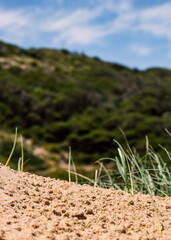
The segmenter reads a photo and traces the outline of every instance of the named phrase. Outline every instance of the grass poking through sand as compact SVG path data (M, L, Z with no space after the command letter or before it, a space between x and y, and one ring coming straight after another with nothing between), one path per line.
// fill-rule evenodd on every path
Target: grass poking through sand
M159 154L155 152L153 148L149 144L148 138L146 136L146 151L145 155L141 157L135 149L133 151L127 141L127 149L124 149L115 139L114 141L117 145L117 149L118 155L112 158L102 158L95 162L99 164L99 168L95 172L95 178L91 179L81 174L77 173L75 164L74 163L71 152L71 148L69 148L68 173L69 182L73 181L72 180L71 174L75 174L75 182L80 184L79 180L85 179L85 183L93 184L95 189L97 187L109 188L113 188L115 192L115 203L116 201L116 190L123 190L133 195L140 192L144 194L149 194L151 198L153 206L154 207L160 233L162 233L162 227L160 221L158 212L153 196L170 197L171 195L171 174L165 162ZM18 170L23 171L24 160L23 143L22 136L21 138L21 156L18 162ZM15 148L17 137L17 130L16 128L14 143L11 152L7 161L6 166L8 165L12 157ZM168 150L161 146L161 147L166 154L166 157L171 161L171 154ZM117 224L117 212L115 207L115 224ZM112 169L108 169L109 162L112 162L113 167ZM71 171L71 164L73 167L73 171Z
M146 154L141 158L136 150L132 150L127 141L127 150L124 150L122 146L115 140L114 141L117 145L118 155L113 158L102 158L97 161L100 167L99 169L95 171L95 180L92 180L82 175L72 171L68 171L69 179L71 178L71 173L83 178L96 186L101 186L106 188L113 187L114 189L123 190L127 192L132 194L140 192L144 194L149 194L151 198L153 206L155 210L156 217L158 224L159 232L162 233L162 228L159 217L158 212L153 196L171 197L171 175L167 166L165 162L158 153L155 152L151 146L149 146L148 138L146 136ZM104 166L111 161L114 163L115 169L109 170ZM162 147L165 152L167 157L171 160L170 156L171 156L170 152L166 149ZM115 225L116 223L116 209L115 211ZM72 169L70 165L68 169ZM71 148L70 150L70 157L71 155ZM69 161L69 165L72 163ZM115 196L116 199L116 193Z
M145 155L141 157L136 150L132 150L129 145L127 150L123 149L123 147L114 139L118 146L118 155L113 158L101 158L95 162L99 164L99 168L95 172L95 179L91 179L76 172L75 164L73 170L75 171L71 171L71 160L69 160L68 173L69 179L71 182L71 174L76 175L88 181L87 183L107 188L112 187L119 190L123 190L129 193L134 194L140 192L144 194L149 194L149 188L152 196L158 196L167 197L171 196L171 174L165 162L158 153L155 152L151 146L148 146L148 150ZM171 161L169 151L164 148L162 149L167 153L166 155ZM113 162L113 169L108 169L109 162ZM72 159L70 149L69 159ZM73 159L72 162L74 164Z
M6 167L8 165L10 161L12 156L15 149L17 137L17 127L15 130L15 135L14 142L11 152L5 165Z
M21 156L18 161L18 171L22 171L21 172L23 171L24 161L24 156L23 143L23 139L21 135ZM10 154L7 161L6 162L5 166L9 166L8 165L12 157L13 153L15 149L17 138L17 127L15 130L15 134L13 146Z

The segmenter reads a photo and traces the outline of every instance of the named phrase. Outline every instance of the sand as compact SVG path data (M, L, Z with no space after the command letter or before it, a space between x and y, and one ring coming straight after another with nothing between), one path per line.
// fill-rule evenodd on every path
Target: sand
M86 185L78 185L64 181L39 176L28 173L15 171L0 164L0 240L29 240L33 239L70 240L90 240L96 240L101 239L106 240L115 239L127 240L131 239L135 240L142 239L154 240L156 239L167 240L171 239L171 198L154 197L155 203L157 207L162 228L162 234L160 234L154 208L150 196L139 193L134 195L128 194L122 191L115 191L112 189L106 189L96 188Z

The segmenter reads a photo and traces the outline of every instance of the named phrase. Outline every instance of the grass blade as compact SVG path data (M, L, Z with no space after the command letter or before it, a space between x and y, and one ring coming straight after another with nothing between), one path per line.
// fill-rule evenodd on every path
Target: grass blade
M24 158L23 143L23 139L21 135L21 172L23 172L23 168Z
M17 127L15 130L15 137L13 147L7 161L5 165L6 167L8 165L12 156L16 145L17 135Z
M18 171L21 171L21 156L18 161Z
M69 182L71 182L71 147L69 147L69 154L68 167L68 174Z

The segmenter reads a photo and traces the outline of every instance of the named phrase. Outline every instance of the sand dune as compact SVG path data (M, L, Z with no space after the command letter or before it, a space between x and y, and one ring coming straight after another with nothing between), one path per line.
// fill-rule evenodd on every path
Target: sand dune
M119 190L115 192L111 189L104 189L91 187L87 185L77 185L74 183L47 178L23 172L23 173L13 170L0 164L0 240L26 240L30 239L73 240L81 239L92 240L104 239L105 240L116 239L127 240L131 239L135 240L142 239L154 240L156 239L167 240L171 239L171 202L170 198L153 197L159 213L159 217L162 225L162 234L159 233L158 225L154 209L151 198L147 195L138 194L132 195Z

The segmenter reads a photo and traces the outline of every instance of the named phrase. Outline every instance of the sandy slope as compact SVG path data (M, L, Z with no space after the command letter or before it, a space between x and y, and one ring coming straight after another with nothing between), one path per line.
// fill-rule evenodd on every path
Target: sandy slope
M11 169L0 164L0 240L4 239L8 240L49 239L53 240L92 239L102 239L106 240L113 239L120 239L124 240L135 239L164 239L162 240L171 239L171 200L167 198L154 197L158 209L161 223L162 223L163 233L160 235L154 209L150 197L142 194L131 195L121 191L116 191L116 198L113 190L108 190L95 188L85 185L82 186L67 182L38 176L27 173L18 172ZM116 214L116 225L115 222L115 212Z

